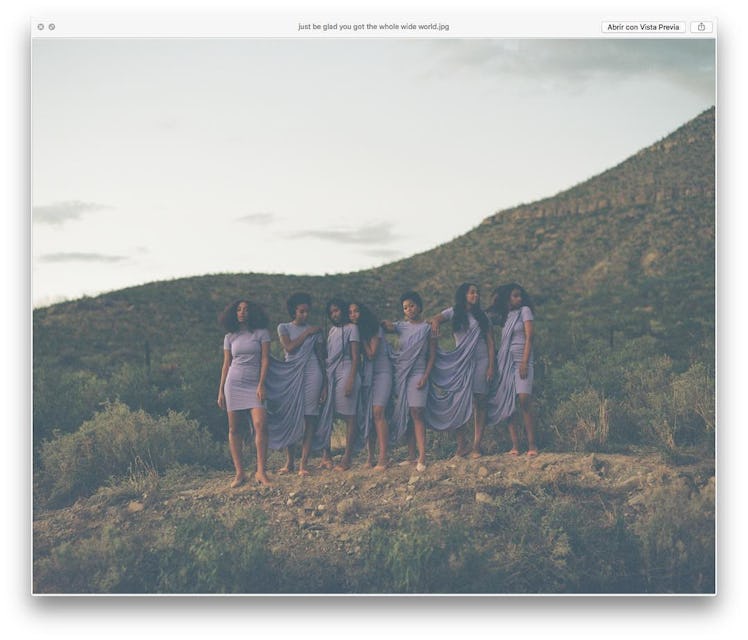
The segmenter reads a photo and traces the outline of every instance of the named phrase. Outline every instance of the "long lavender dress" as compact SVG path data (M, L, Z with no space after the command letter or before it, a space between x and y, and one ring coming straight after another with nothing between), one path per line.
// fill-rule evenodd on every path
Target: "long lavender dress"
M310 335L293 353L286 352L284 361L271 358L266 384L267 402L267 420L269 440L269 447L273 449L282 449L303 439L304 415L317 415L323 380L322 372L315 351L315 347L319 339L319 333ZM298 337L308 326L298 326L291 323L285 323L278 326L278 335L286 335L292 340Z
M409 407L425 407L427 403L428 391L428 384L421 389L417 389L417 384L425 372L428 356L428 349L431 336L431 325L426 322L415 323L404 321L394 322L394 329L399 338L399 350L393 353L394 377L394 403L392 417L392 428L390 432L390 439L392 443L396 443L404 437L407 429L409 417Z
M533 319L532 313L529 307L523 307L519 310L510 311L503 327L500 347L497 354L496 363L496 375L488 399L487 424L494 425L510 417L516 411L516 393L531 393L534 373L532 352L528 364L528 377L523 381L519 375L519 366L521 362L525 343L524 321Z
M481 332L479 323L472 314L468 312L468 329L453 333L456 344L455 349L447 351L438 348L432 373L426 414L428 427L437 430L445 430L458 428L468 422L473 410L473 393L486 393L488 389L486 374L488 366L488 349L485 336ZM455 311L450 307L441 313L446 320L452 320Z
M352 363L351 354L351 342L360 342L358 327L354 324L347 324L341 327L334 326L328 331L326 368L327 378L327 397L321 411L318 426L314 437L312 446L316 450L329 447L333 421L336 414L344 416L355 416L357 412L357 404L360 387L360 379L358 374L355 378L353 391L350 396L345 397L345 385L350 375Z
M391 395L393 384L393 371L390 353L389 345L385 338L384 332L380 326L377 336L379 340L375 357L371 360L363 354L363 364L360 370L361 374L361 387L359 395L358 410L357 416L358 434L356 441L356 447L359 451L365 445L374 426L373 421L373 406L381 406L387 408L391 403Z
M257 388L260 376L262 343L270 342L270 335L267 329L257 329L253 331L242 330L225 335L223 348L231 353L232 359L224 385L224 393L226 401L226 407L228 411L235 411L256 408L260 408L264 406L257 396Z

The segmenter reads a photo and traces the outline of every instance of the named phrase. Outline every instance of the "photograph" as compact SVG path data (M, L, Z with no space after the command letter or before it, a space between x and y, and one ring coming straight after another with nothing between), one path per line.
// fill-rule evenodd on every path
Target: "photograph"
M448 20L318 20L300 14L294 21L295 37L37 37L30 50L32 497L32 592L36 595L716 595L715 491L717 42L716 37L466 37Z

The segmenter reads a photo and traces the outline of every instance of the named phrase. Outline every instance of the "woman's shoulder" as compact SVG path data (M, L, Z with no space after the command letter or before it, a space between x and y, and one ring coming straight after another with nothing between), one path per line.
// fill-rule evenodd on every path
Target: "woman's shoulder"
M521 318L526 321L527 320L533 320L534 316L532 309L528 306L527 307L526 305L521 307L520 312Z

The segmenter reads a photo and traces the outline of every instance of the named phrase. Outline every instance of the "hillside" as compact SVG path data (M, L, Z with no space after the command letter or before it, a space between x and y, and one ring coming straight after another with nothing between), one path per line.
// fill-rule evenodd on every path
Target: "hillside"
M403 290L415 288L423 295L427 315L450 305L455 287L468 278L480 283L486 299L491 289L501 282L520 281L536 301L539 383L599 342L616 348L632 340L649 340L646 352L670 358L675 373L698 361L711 371L714 359L714 274L715 112L712 108L664 138L613 168L551 198L496 213L465 234L434 249L376 269L315 277L261 274L224 274L157 282L34 310L33 318L35 443L49 436L54 428L73 430L105 400L116 397L159 413L168 409L187 410L218 435L225 430L225 418L213 405L220 365L222 332L216 318L226 304L240 295L249 295L268 310L272 326L286 319L284 299L295 290L309 291L316 302L310 321L322 324L321 308L328 297L338 293L367 302L384 317L398 317L397 298Z

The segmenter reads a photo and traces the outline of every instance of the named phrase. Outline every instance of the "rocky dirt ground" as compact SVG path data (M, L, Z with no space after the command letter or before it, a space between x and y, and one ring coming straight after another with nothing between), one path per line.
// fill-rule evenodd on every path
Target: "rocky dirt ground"
M539 493L593 497L633 514L649 493L664 485L676 483L697 491L714 491L714 460L691 460L679 465L667 464L658 453L635 455L560 453L542 452L535 458L502 454L484 456L478 459L451 459L431 461L425 471L418 473L414 467L394 464L382 473L364 467L362 455L348 472L326 471L313 466L310 477L270 474L274 486L268 487L250 482L236 489L230 489L231 474L215 472L200 474L188 471L164 481L143 482L143 486L103 490L64 509L36 512L34 519L34 557L42 557L61 542L95 537L104 526L129 527L155 527L184 512L213 518L229 510L263 510L272 530L273 551L288 554L308 554L311 545L319 555L356 555L364 531L374 523L396 522L404 513L416 511L428 517L436 525L457 518L466 521L481 511L499 505L505 493L521 491L531 500Z

